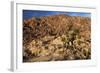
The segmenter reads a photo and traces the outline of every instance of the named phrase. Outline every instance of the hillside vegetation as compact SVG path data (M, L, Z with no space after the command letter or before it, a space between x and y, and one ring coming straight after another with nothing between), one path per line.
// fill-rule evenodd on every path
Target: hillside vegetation
M23 62L31 62L48 61L53 61L70 60L77 60L90 59L91 57L91 19L87 17L75 16L70 16L62 14L58 14L60 15L55 15L39 17L33 17L27 20L23 20Z

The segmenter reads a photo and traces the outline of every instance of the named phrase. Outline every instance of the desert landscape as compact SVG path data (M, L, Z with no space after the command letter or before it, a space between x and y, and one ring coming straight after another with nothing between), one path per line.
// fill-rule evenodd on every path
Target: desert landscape
M52 15L37 17L32 16L34 17L25 20L24 18L23 23L23 62L40 62L49 61L53 61L76 60L82 60L91 59L91 18L89 17L77 16L73 16L62 14L54 14L56 15Z

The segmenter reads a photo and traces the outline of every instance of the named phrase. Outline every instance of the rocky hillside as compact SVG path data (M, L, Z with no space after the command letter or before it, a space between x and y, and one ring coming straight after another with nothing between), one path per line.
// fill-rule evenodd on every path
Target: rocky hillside
M70 16L62 14L58 14L60 15L45 16L41 17L33 17L27 20L24 20L23 23L23 61L26 62L46 61L59 60L69 60L86 59L90 59L91 57L91 37L90 39L91 33L91 19L87 17L75 16Z

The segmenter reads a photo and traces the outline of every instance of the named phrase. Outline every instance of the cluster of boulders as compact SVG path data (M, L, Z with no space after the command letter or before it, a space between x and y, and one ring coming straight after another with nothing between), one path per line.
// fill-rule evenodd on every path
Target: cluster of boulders
M90 59L91 57L91 24L91 19L87 17L75 16L69 16L61 14L62 15L45 16L36 18L34 17L30 19L26 20L23 21L23 61L25 62L29 62L46 61L53 61L70 60L86 59Z

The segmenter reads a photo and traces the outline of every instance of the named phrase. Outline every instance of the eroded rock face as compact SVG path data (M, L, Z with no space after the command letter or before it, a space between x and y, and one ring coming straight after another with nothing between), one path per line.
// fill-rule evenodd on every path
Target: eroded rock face
M26 62L33 61L31 62L37 61L41 61L64 60L68 60L85 59L90 59L91 57L91 34L91 19L87 17L73 16L68 16L61 14L63 15L42 16L44 17L34 18L36 17L34 17L30 19L26 20L23 21L23 49L24 47L23 54L23 61Z

